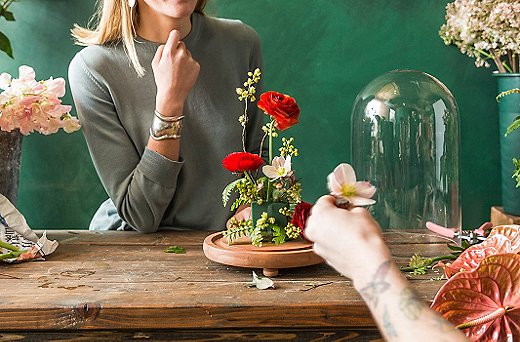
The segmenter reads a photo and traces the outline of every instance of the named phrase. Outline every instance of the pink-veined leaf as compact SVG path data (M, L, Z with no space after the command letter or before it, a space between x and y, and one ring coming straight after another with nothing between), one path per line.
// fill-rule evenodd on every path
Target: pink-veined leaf
M448 278L461 271L470 271L476 268L483 259L488 256L497 254L514 253L518 253L520 250L520 225L503 225L494 227L485 241L479 244L470 247L463 252L461 254L454 262L445 264L441 262L437 265L443 268L446 276Z
M502 225L498 226L495 226L489 234L488 239L498 234L505 236L511 241L511 251L506 253L516 253L520 252L520 225ZM505 252L500 252L503 253Z
M475 270L468 272L461 272L450 278L438 292L431 307L460 329L473 341L514 341L519 339L520 335L520 254L499 254L486 257Z

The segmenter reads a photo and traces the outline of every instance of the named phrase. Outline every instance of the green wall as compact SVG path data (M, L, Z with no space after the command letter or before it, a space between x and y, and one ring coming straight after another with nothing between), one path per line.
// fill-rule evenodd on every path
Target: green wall
M499 159L497 110L494 98L497 89L489 69L477 69L472 60L464 56L453 47L444 46L437 32L444 19L444 9L447 1L435 0L255 0L209 0L208 13L223 17L238 18L256 29L263 43L265 60L264 77L266 88L288 93L297 99L302 109L301 122L287 133L295 138L302 157L294 161L297 175L302 178L305 200L312 201L326 192L326 176L339 162L350 161L350 113L356 95L370 80L387 71L395 69L417 69L434 75L449 87L457 99L461 114L461 189L464 227L473 227L488 219L490 206L500 203ZM24 139L19 205L31 226L42 228L85 228L97 207L106 197L91 163L82 133L67 134L60 133L53 136L32 135ZM68 63L78 48L73 45L68 32L74 22L85 24L93 10L94 0L20 0L11 7L18 21L11 23L0 20L0 27L13 41L15 60L0 54L0 70L16 74L18 65L27 64L35 68L38 78L66 76ZM68 93L63 103L73 103Z

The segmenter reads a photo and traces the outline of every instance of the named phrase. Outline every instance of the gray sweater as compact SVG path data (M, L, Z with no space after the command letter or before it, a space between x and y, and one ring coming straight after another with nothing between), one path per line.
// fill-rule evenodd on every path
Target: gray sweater
M257 34L248 26L239 21L207 17L195 13L192 17L192 30L183 40L194 58L202 66L197 82L186 100L179 161L174 161L146 148L155 105L156 87L150 64L159 44L136 38L137 53L146 73L143 78L138 77L121 45L86 47L75 56L69 65L69 80L75 105L93 162L104 187L110 198L100 206L91 223L90 229L104 230L113 229L135 229L141 232L154 232L160 229L224 230L226 221L232 214L229 209L222 206L221 195L223 188L236 177L222 167L221 160L229 153L242 150L241 134L243 130L237 118L244 112L244 103L238 100L235 91L247 78L247 72L262 66L260 43ZM250 108L246 145L248 152L257 153L262 134L263 116L254 103Z

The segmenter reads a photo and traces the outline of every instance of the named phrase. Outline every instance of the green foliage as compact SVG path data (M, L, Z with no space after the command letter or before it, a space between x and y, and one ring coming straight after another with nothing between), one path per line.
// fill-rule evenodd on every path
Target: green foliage
M238 197L232 205L231 210L235 210L241 205L245 204L249 204L255 201L257 197L257 185L247 178L240 178L236 183L235 187L238 193Z
M286 240L286 238L285 227L281 227L277 225L272 225L271 228L273 232L273 236L272 241L276 244L283 244Z
M505 135L506 136L508 135L517 129L520 128L520 116L519 116L515 118L515 119L507 129Z
M237 185L242 179L237 179L226 186L222 194L222 198L223 206L226 207L230 197L231 193L236 187Z
M422 257L416 253L411 258L409 262L409 267L413 268L413 270L411 273L415 275L419 275L426 274L427 267L431 264L431 259Z
M164 250L165 253L184 254L186 253L186 252L184 248L179 246L170 246L165 249Z
M4 11L2 15L3 15L4 18L8 21L15 21L15 18L12 12L8 11Z
M512 176L512 178L516 179L517 185L516 183L516 187L520 187L520 159L514 158L513 159L513 163L516 168Z
M0 34L0 51L4 51L9 57L14 58L13 55L13 53L10 41L1 31Z
M253 245L259 247L261 247L263 238L262 229L260 226L256 226L251 232L250 237L252 246Z
M2 16L8 21L15 21L15 17L14 17L13 13L7 10L10 5L15 1L13 0L0 0L0 20ZM7 36L0 31L0 51L4 51L9 57L14 58L11 43Z
M252 220L245 220L239 221L234 218L230 219L230 228L222 233L226 239L228 244L231 244L240 238L246 236L250 236L253 229Z

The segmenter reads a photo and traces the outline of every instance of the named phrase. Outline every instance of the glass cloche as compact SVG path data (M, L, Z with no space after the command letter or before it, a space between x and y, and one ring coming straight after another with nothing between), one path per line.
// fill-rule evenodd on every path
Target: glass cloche
M377 202L369 209L384 230L401 230L426 232L425 227L428 221L460 232L461 224L459 185L459 113L455 99L447 87L434 77L423 72L412 70L395 70L387 73L371 81L357 96L352 113L352 163L358 179L370 181L378 189L374 198Z

